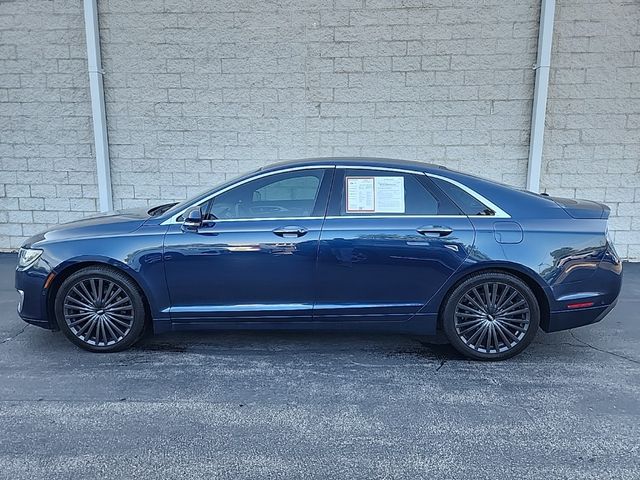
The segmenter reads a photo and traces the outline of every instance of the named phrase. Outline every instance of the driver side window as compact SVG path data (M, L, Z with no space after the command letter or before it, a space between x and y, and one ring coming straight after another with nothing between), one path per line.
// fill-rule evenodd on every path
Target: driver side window
M312 215L324 173L323 169L305 170L280 173L249 181L217 196L210 200L204 210L206 220L225 219L282 218L308 217Z

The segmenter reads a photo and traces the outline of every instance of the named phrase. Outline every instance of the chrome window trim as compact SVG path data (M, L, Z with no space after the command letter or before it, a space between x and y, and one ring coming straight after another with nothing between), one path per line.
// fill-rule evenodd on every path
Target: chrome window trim
M382 219L423 218L429 219L466 218L495 218L495 216L481 215L438 215L436 214L432 215L426 214L422 215L402 214L388 214L384 215L368 214L365 213L361 214L356 214L336 216L328 216L324 218L333 220L342 219Z
M403 173L423 175L426 173L423 171L406 169L391 167L368 166L364 165L337 165L336 168L339 169L369 170L387 171Z
M182 224L182 222L177 221L178 218L186 213L189 209L193 208L199 204L205 203L216 196L226 192L234 188L242 185L251 181L277 174L303 170L310 170L335 168L335 165L315 165L311 166L292 167L275 171L267 172L253 176L249 178L239 181L220 190L214 192L198 202L191 204L178 213L163 221L160 225L169 225ZM242 221L261 220L264 218L258 217L259 218L229 219L220 219L216 222L225 221ZM288 219L294 219L290 217L282 217L277 219L287 220ZM312 217L302 217L305 218L314 218Z
M287 222L285 221L308 220L321 220L325 217L319 216L312 216L308 217L274 217L268 218L264 217L248 218L227 219L205 220L203 221L203 225L210 224L225 223L232 222L245 221L243 222L252 221L280 221Z
M274 217L266 218L262 217L229 219L220 219L213 221L204 221L212 223L220 223L245 221L308 220L328 219L379 218L477 218L502 219L511 217L508 213L482 195L458 181L437 174L429 173L423 171L390 167L385 167L365 165L314 165L287 168L256 175L240 181L212 193L197 203L204 203L220 194L254 180L282 173L306 170L333 169L376 170L422 175L446 181L460 188L494 211L495 215L416 215L396 214L380 215L363 213L337 216L317 217ZM197 204L193 203L177 214L163 221L160 225L179 225L183 223L176 220Z

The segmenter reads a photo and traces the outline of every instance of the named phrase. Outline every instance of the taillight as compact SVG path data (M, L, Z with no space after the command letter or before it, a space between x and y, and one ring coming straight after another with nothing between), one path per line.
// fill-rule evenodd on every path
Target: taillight
M573 303L567 304L567 308L569 309L586 308L590 307L594 305L594 302L579 302L577 303Z
M613 241L612 236L609 230L608 222L607 221L605 232L606 240L608 249L616 260L619 260L619 256L615 248Z

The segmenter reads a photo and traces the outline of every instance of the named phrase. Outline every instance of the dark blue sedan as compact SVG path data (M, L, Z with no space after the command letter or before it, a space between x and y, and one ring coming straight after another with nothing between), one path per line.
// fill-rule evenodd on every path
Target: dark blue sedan
M145 210L116 212L61 225L28 240L20 250L15 284L20 295L19 314L27 322L64 333L76 345L94 352L114 352L131 346L146 332L215 329L271 329L380 331L427 335L442 329L455 349L473 359L500 360L518 354L531 342L540 327L548 333L598 322L613 308L621 287L622 264L607 234L608 207L600 203L537 195L440 167L416 162L366 158L326 158L276 164L225 183L191 200Z

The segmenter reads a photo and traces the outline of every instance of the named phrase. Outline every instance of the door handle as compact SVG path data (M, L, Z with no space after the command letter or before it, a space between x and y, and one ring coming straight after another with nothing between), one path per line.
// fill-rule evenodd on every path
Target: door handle
M443 237L448 235L452 233L453 231L451 228L443 226L423 226L425 227L420 227L415 230L422 235L428 236L432 236Z
M307 233L307 229L299 226L287 226L285 227L277 228L273 230L273 233L281 237L302 237Z

